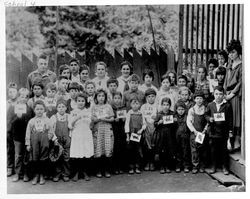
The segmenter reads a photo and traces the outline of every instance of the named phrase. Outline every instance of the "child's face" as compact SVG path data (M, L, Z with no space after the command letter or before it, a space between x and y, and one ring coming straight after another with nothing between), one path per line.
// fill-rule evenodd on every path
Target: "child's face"
M174 85L175 83L175 75L173 73L169 73L169 75L167 76L169 76L171 80L171 84Z
M70 76L70 69L65 69L67 70L63 70L61 74L62 76L66 76L69 80Z
M48 88L46 92L46 96L49 98L54 98L56 93L56 91L54 90L52 90Z
M239 55L238 54L236 50L235 49L229 52L229 57L232 61L233 60L237 59Z
M199 76L200 80L204 80L205 78L205 74L206 76L205 72L203 68L199 68L198 71L198 78Z
M93 96L95 91L95 88L93 84L88 84L86 87L86 91L89 96Z
M60 115L64 115L67 109L67 107L62 103L61 103L57 105L57 111Z
M214 96L215 100L217 103L221 103L223 101L224 93L218 90L215 90L214 92Z
M210 63L208 67L209 68L209 72L213 72L214 68L215 70L215 65L211 63Z
M156 96L153 94L151 94L146 97L147 103L152 104L154 104Z
M13 88L9 88L8 91L8 96L11 100L15 100L17 97L18 92L17 89Z
M170 108L170 104L167 102L163 102L161 106L162 106L162 110L165 112L167 112Z
M108 88L111 93L115 93L117 90L117 84L115 83L110 83L108 87Z
M188 85L187 84L186 80L182 78L179 78L178 81L178 86L181 87Z
M104 77L106 73L106 67L103 65L100 64L96 66L96 73L97 77Z
M68 85L68 80L66 79L61 79L59 82L59 87L61 87L65 89L66 92Z
M152 77L147 74L146 76L145 74L144 80L145 84L150 85L151 85L152 81Z
M73 74L74 74L78 73L79 69L79 66L77 62L71 62L70 65L70 69Z
M86 102L84 97L77 97L76 103L77 101L77 106L79 109L83 109L85 106Z
M129 77L131 71L129 66L127 65L123 65L121 69L122 76L126 78Z
M34 109L35 115L39 117L42 117L44 112L45 112L45 107L43 105L39 104L37 104Z
M170 83L168 79L164 79L161 84L162 85L162 89L166 90L170 87Z
M18 98L19 103L25 103L23 104L27 103L28 99L28 95L25 93L20 93L19 97Z
M120 104L122 101L122 99L120 95L115 95L113 99L115 104Z
M130 81L129 84L130 89L133 91L137 90L139 85L139 82L137 81Z
M84 81L88 80L89 78L89 74L88 70L82 70L80 74L80 79Z
M177 114L181 116L185 113L185 109L184 108L179 106L176 111L177 111Z
M196 105L201 106L203 103L203 99L204 101L203 97L197 96L197 98L196 96L194 100L196 104Z
M105 94L102 92L98 94L97 97L97 102L100 104L104 104L105 98Z
M219 82L223 82L225 76L221 74L218 74L216 77Z
M70 92L71 99L75 99L77 95L79 92L77 89L70 89L69 94Z
M140 107L140 104L138 100L132 100L131 104L130 105L133 111L138 111Z
M43 91L41 87L36 85L33 87L33 92L36 97L38 97L42 95L42 91Z
M219 66L223 66L224 65L226 61L224 57L225 56L219 55L218 56L218 60Z
M48 67L48 61L45 59L39 59L37 64L38 66L38 71L43 73L47 71Z
M188 90L184 90L182 91L181 91L180 95L181 99L185 102L188 101L189 97L189 93Z

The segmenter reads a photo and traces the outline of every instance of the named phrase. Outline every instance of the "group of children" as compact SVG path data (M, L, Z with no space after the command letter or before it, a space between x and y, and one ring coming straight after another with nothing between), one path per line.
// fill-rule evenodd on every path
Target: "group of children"
M121 65L122 76L118 78L108 77L106 64L102 62L96 63L96 76L92 81L89 77L89 69L86 65L79 67L79 62L75 59L70 61L69 66L63 64L59 69L59 77L55 83L51 82L44 85L39 78L31 85L31 91L25 88L17 89L17 84L11 83L8 88L7 133L7 139L8 177L15 173L12 181L17 182L23 175L24 182L32 178L32 184L45 184L45 176L50 177L56 182L62 179L66 182L70 180L76 181L81 177L88 181L93 173L98 177L110 177L111 173L120 174L126 171L130 174L140 174L142 169L146 171L159 169L160 173L169 173L173 170L196 173L203 172L206 167L211 166L210 173L214 173L218 167L218 152L222 152L221 157L224 174L228 175L227 154L227 141L232 129L232 107L224 100L224 90L222 86L226 72L223 66L218 67L215 72L209 64L210 70L218 84L211 87L207 79L207 69L202 66L198 67L198 75L196 83L185 73L177 78L175 73L171 71L162 76L160 89L153 86L154 75L151 69L145 69L142 78L144 83L140 85L140 77L133 73L131 64L125 61ZM13 144L14 151L11 150L10 144Z

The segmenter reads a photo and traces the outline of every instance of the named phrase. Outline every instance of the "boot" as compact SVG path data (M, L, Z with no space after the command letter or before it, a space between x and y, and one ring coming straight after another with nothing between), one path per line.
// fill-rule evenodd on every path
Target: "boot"
M33 177L32 184L32 185L36 185L38 181L39 175L37 174Z
M42 173L40 176L40 180L39 184L42 185L46 184L45 183L44 175Z

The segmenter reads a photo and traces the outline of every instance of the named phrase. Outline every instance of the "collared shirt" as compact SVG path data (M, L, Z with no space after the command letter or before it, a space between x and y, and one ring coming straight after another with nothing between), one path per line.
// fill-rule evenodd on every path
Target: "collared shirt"
M71 80L71 82L78 82L76 83L81 84L80 80L80 76L78 73L75 77L72 73Z
M217 109L217 111L218 113L222 104L227 103L227 102L224 98L221 103L218 104L214 99L213 102L215 102L216 107Z
M41 79L42 83L44 86L44 87L50 82L56 82L56 80L57 78L55 73L49 70L48 69L45 73L41 74L38 70L36 70L32 72L28 75L27 80L27 87L30 91L31 89L31 88L36 78L37 80L37 78Z

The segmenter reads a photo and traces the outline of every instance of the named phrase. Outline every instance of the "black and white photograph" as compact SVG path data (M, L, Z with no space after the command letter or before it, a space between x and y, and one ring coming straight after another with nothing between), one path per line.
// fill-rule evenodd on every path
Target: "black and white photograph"
M53 194L89 194L106 196L101 194L122 194L123 198L140 197L151 194L149 198L164 198L173 193L187 193L189 197L198 197L197 193L223 193L227 197L246 197L246 141L245 99L247 74L245 70L246 43L245 32L247 7L243 1L227 3L213 1L209 2L139 1L119 2L63 1L46 2L33 0L3 0L3 10L3 56L1 81L2 85L1 112L3 116L1 150L1 173L4 185L0 187L4 197L35 196L53 197Z

